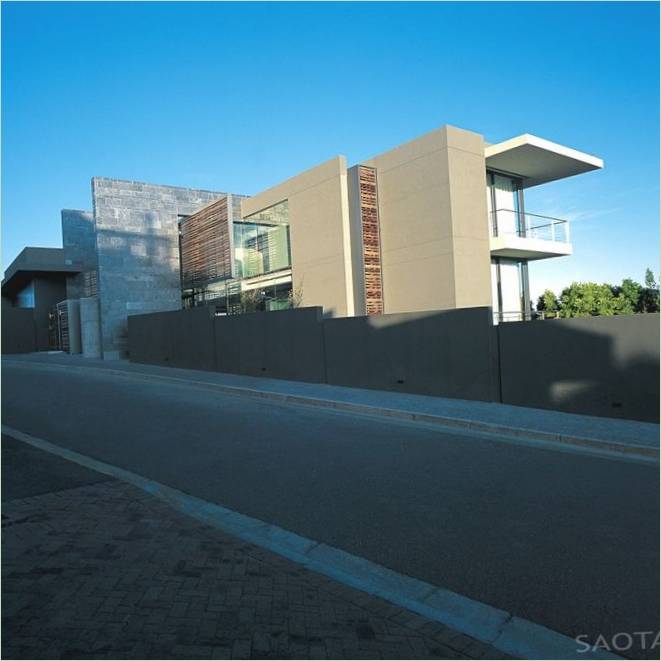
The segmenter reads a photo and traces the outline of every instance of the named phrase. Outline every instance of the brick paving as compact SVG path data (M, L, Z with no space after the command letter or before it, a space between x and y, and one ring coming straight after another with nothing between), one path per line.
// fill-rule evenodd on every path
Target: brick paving
M162 658L208 659L223 658L454 658L506 658L491 647L375 597L347 587L270 552L227 535L175 511L161 501L115 479L2 502L2 658L14 658Z

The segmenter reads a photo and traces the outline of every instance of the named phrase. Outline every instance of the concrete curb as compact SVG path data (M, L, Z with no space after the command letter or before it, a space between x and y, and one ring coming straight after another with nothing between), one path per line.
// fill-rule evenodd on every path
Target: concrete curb
M4 361L15 366L27 366L37 364L48 368L53 367L60 369L93 371L112 374L146 381L155 380L178 382L197 388L217 391L232 395L271 400L283 403L316 407L423 423L445 427L518 438L524 440L578 447L613 456L623 456L652 463L659 463L659 449L650 447L560 433L555 433L455 417L412 412L403 410L314 397L303 395L294 395L263 390L198 381L172 376L149 374L91 366L67 365L34 361L14 361L5 359Z
M519 658L542 659L576 659L579 653L576 640L502 610L402 574L336 548L303 537L278 527L198 498L126 470L61 447L48 441L2 425L2 432L17 440L133 485L165 501L178 510L223 531L294 561L309 569L362 591L379 597L445 625L490 645L502 652ZM582 659L613 659L622 658L600 649L590 649L580 654Z

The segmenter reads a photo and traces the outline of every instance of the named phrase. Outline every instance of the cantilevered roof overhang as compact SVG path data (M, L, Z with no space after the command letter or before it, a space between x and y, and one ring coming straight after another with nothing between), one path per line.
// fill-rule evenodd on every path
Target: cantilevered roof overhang
M524 134L499 143L489 145L485 148L486 168L521 177L523 188L530 187L602 168L603 160L595 156L528 134Z
M51 277L67 274L75 274L82 271L81 264L67 262L64 256L64 250L60 248L47 248L25 247L5 271L5 276L1 283L2 295L11 297L15 295L33 279L38 276Z

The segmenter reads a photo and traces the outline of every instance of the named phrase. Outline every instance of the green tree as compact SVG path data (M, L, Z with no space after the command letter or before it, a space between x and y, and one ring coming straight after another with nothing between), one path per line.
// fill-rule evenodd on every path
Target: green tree
M574 317L603 316L609 316L616 313L616 304L612 289L609 285L590 282L575 282L562 291L560 298L560 316L566 318Z
M547 288L543 293L543 294L539 296L536 307L537 311L550 312L556 312L559 308L559 302L554 292Z
M615 314L633 314L641 311L641 298L643 289L641 285L629 278L623 280L621 286L611 288L613 289L615 308Z
M660 308L659 295L659 286L655 280L655 277L651 269L647 268L645 275L645 286L641 291L639 306L641 312L658 312Z
M645 287L649 289L658 289L658 285L655 281L655 277L651 269L648 267L645 273Z

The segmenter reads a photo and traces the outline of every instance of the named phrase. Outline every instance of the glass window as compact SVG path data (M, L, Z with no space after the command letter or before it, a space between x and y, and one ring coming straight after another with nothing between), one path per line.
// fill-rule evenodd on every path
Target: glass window
M492 235L513 234L521 234L521 217L519 199L521 185L520 180L494 173L487 173L487 200L492 229Z
M20 308L35 308L35 303L34 282L32 282L19 292L16 297L16 306Z
M284 201L245 219L233 222L234 256L235 278L247 278L265 274L291 267L288 202Z
M495 320L504 321L520 321L529 317L528 289L527 280L527 261L502 258L493 258L492 263L492 303Z

